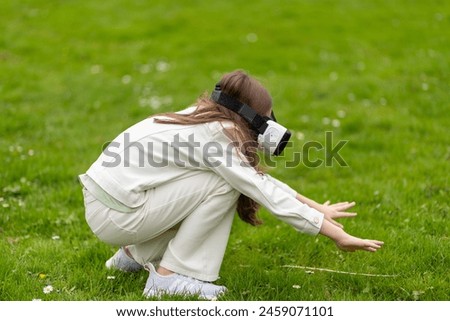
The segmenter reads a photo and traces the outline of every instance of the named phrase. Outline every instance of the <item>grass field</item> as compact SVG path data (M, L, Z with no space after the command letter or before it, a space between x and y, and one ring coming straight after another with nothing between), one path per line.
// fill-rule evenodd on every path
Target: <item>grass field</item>
M98 241L85 223L81 191L77 179L99 155L102 145L127 127L153 113L180 109L192 103L202 92L210 91L222 73L237 69L245 69L263 82L273 95L278 120L294 132L295 147L309 141L324 142L326 131L332 131L335 141L349 140L340 153L349 166L331 166L283 168L294 150L289 150L269 172L318 202L356 200L358 217L342 221L349 232L357 236L384 240L384 248L376 253L341 253L329 239L299 234L262 209L263 226L254 229L236 218L218 283L230 288L224 300L450 300L449 198L450 120L450 2L446 1L208 1L79 1L0 1L0 289L0 300L139 300L147 277L145 272L131 275L106 270L103 263L116 249ZM376 277L289 268L284 265L296 265L358 273L391 275L395 277ZM53 292L45 294L43 288L52 284Z

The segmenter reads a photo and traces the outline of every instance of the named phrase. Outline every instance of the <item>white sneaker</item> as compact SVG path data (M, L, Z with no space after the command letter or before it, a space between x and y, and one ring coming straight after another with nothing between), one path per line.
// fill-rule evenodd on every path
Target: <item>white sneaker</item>
M109 269L115 269L120 270L126 272L136 272L142 269L144 267L138 263L133 259L128 256L123 248L120 248L111 258L106 261L105 266Z
M227 291L227 288L223 286L218 286L208 282L203 281L175 273L167 276L164 276L157 273L153 265L149 263L145 265L146 269L150 272L143 294L148 298L151 297L159 297L164 294L175 295L198 295L200 299L215 300L219 296Z

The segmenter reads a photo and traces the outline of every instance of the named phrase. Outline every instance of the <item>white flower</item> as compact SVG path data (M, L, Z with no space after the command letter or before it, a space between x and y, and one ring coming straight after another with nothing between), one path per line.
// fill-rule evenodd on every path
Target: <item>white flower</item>
M107 279L109 280L113 280L117 277L113 276L107 276Z
M60 238L61 237L57 235L53 235L55 236L52 236L52 240L59 240Z
M151 108L155 109L159 109L161 107L162 103L162 101L160 97L156 96L153 96L149 98L148 103L149 104Z
M253 43L257 42L258 40L258 36L254 33L249 33L248 35L247 33L246 39L248 42Z
M303 140L305 137L304 133L300 132L296 132L296 133L295 135L298 140Z
M332 71L329 75L329 77L331 81L335 81L338 80L339 76L338 77L338 73L333 71L333 73Z
M340 121L337 119L333 119L331 123L333 127L338 128L336 127L340 127Z
M337 111L337 116L340 118L344 118L346 116L346 112L344 110L341 110Z
M412 292L414 300L419 300L420 296L426 292L423 291L414 291Z
M49 294L49 293L53 292L54 289L52 285L47 285L49 286L45 286L43 289L43 293L45 294Z
M364 107L370 107L371 105L371 101L368 99L363 99L362 104Z
M97 74L101 72L102 72L102 66L100 65L95 65L91 66L91 74Z
M139 70L142 74L146 74L150 72L152 68L151 69L151 65L147 64L142 65L140 66Z
M124 75L121 80L124 85L125 83L125 85L130 83L132 80L132 76L128 75Z
M170 66L170 64L164 61L158 61L156 65L156 70L159 72L165 72L169 70Z
M295 289L299 289L302 287L299 285L293 285L292 287Z

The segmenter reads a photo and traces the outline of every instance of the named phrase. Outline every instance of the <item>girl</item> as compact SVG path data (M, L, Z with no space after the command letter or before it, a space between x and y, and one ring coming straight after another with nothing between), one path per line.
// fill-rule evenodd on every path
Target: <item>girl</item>
M346 233L335 219L357 215L346 211L355 203L320 204L299 194L290 187L265 173L258 166L257 150L262 147L274 154L279 154L290 134L274 120L270 95L260 83L242 71L234 71L223 76L212 96L200 98L195 106L176 113L161 114L146 119L125 130L107 147L86 173L79 176L83 186L87 222L98 239L121 248L106 263L106 267L131 272L146 268L150 273L143 292L146 297L163 294L199 295L202 299L213 299L226 291L225 287L212 284L217 279L227 243L235 211L241 219L252 225L262 224L257 215L259 203L273 214L299 231L313 235L321 234L333 240L339 248L345 251L365 250L375 252L384 242L357 238Z

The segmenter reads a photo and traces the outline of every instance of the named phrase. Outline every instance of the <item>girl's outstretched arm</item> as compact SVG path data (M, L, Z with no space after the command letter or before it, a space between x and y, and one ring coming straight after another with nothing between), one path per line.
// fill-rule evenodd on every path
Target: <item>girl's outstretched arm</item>
M315 209L324 214L326 220L327 220L333 224L338 227L343 228L343 225L334 220L338 218L353 217L357 215L356 213L348 212L346 211L355 205L355 202L342 202L334 204L330 204L330 201L325 202L324 204L320 204L302 195L297 193L296 199L301 202Z
M367 251L374 252L381 248L384 242L376 240L361 239L348 234L342 229L327 220L324 220L321 228L319 233L326 236L334 241L337 247L344 251L353 252L357 250L363 250Z

